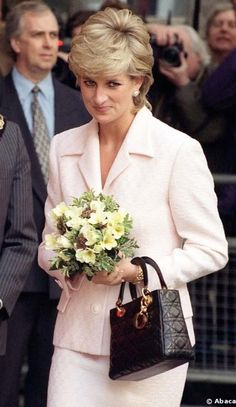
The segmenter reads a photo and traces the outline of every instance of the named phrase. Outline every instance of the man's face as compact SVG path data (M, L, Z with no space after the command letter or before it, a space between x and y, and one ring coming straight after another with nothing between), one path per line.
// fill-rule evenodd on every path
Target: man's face
M223 11L218 13L213 20L211 26L209 27L207 39L208 40L208 44L212 51L219 54L227 54L236 47L236 16L234 10Z
M55 16L49 11L44 11L46 12L34 14L28 11L22 18L22 31L20 36L11 40L11 45L17 55L16 60L16 67L24 76L33 81L37 81L44 78L51 70L55 63L57 58L58 46L58 25Z

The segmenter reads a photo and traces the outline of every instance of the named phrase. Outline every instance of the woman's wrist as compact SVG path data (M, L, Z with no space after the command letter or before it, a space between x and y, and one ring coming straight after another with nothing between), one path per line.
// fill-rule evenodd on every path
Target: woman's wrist
M144 276L142 268L140 266L136 266L137 270L137 275L136 273L135 280L131 283L135 284L138 284L142 282L144 280Z

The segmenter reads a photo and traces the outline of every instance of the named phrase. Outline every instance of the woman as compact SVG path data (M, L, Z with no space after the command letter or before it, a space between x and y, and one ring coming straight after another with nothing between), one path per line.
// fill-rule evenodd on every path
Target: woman
M70 56L70 65L79 83L85 104L93 119L89 124L63 133L53 139L50 154L50 178L48 188L48 197L45 210L47 218L44 235L53 231L48 214L51 208L62 201L71 202L71 196L78 196L90 188L113 196L131 215L134 221L133 233L140 245L135 255L148 255L157 261L169 286L179 288L188 329L193 343L192 312L186 283L223 267L227 260L227 246L221 222L218 216L215 195L213 191L213 182L198 142L160 122L152 116L146 96L151 83L153 58L148 34L142 20L127 10L117 10L109 8L92 15L84 25L80 35L74 39ZM77 276L74 281L65 280L58 271L49 270L49 260L54 254L45 250L43 243L39 250L39 263L43 269L57 279L63 290L58 308L59 312L55 329L54 342L55 349L51 368L47 407L75 407L80 406L99 407L144 405L149 406L174 407L180 405L187 371L187 364L141 382L113 381L108 378L110 337L109 310L114 307L122 280L135 282L140 281L141 276L138 267L130 263L129 259L122 259L111 275L101 271L89 282L85 276ZM151 290L157 287L157 278L154 272L149 278ZM124 301L131 300L127 291Z

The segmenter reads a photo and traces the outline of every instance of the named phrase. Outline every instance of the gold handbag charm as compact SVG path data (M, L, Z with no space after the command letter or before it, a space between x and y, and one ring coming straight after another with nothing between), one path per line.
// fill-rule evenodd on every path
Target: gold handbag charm
M135 328L139 329L143 329L146 325L148 321L148 307L152 304L153 300L149 290L145 288L143 288L142 291L142 296L140 304L140 311L135 315L134 320L134 324Z

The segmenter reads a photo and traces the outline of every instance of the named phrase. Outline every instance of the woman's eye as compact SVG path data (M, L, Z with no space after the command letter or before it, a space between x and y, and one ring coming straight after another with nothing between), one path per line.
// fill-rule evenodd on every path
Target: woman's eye
M95 86L95 82L91 80L85 80L84 83L87 87L91 87Z
M108 86L112 88L114 88L120 86L120 83L113 81L112 81L108 83Z

